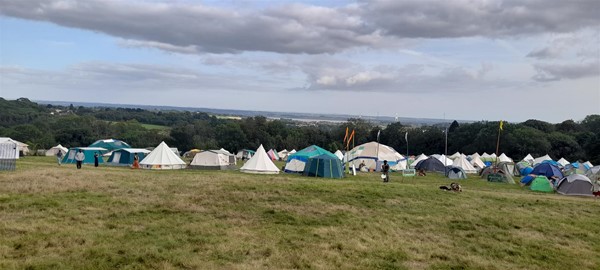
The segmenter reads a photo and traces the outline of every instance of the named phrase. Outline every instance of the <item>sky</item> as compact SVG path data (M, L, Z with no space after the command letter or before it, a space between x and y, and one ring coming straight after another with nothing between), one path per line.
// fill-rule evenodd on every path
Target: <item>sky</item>
M268 1L121 0L0 0L0 97L11 99L25 97L34 100L48 100L215 108L288 112L300 112L432 118L521 122L531 118L555 123L570 119L578 121L590 114L600 113L600 0L478 0Z

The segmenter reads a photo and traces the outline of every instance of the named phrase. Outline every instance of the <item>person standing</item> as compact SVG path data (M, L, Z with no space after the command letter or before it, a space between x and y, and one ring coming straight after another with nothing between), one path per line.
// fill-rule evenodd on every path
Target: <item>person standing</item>
M58 164L60 166L62 161L63 155L62 150L61 152L60 148L56 155Z
M134 155L134 159L132 167L132 169L139 169L139 158L138 153L135 153Z
M99 163L99 157L98 152L95 152L94 157L94 167L98 167Z
M76 164L77 169L81 169L82 165L82 163L85 159L85 155L82 151L81 148L76 154L75 156Z
M381 170L382 170L382 174L386 177L383 178L383 182L389 182L389 171L390 167L386 160L384 160Z

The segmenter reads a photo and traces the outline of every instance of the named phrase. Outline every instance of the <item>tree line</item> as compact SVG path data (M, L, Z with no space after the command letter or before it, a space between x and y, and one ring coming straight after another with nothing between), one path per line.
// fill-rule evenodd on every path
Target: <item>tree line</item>
M456 120L449 125L442 123L436 125L416 127L396 122L382 126L362 119L350 119L343 123L323 123L311 125L302 125L292 120L271 120L264 117L250 117L239 120L219 118L202 112L162 111L122 108L97 108L66 106L40 105L25 98L6 100L0 98L0 136L10 137L29 144L32 149L47 149L59 143L67 147L86 146L99 139L112 138L124 140L134 147L144 148L158 145L163 139L171 146L185 151L193 148L206 149L224 148L230 151L245 149L256 149L261 143L268 149L300 149L315 144L331 151L345 150L346 146L342 141L347 129L356 131L350 146L377 140L377 133L381 131L379 141L394 148L404 156L408 151L409 155L444 153L446 132L448 139L447 150L450 155L455 152L468 153L495 153L499 127L499 121L484 121L459 124ZM579 122L568 120L555 124L532 119L521 123L505 123L500 136L499 152L519 160L529 153L535 157L549 154L555 159L563 157L571 161L580 160L600 164L600 115L589 115Z

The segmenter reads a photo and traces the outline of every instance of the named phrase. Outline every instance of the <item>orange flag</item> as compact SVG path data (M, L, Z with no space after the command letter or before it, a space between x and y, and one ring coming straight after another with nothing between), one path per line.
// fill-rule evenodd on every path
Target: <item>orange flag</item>
M355 131L353 130L349 137L347 141L347 149L349 146L350 142L353 138L355 134Z
M346 143L346 141L348 138L348 131L349 131L347 126L345 136L343 142L344 143Z

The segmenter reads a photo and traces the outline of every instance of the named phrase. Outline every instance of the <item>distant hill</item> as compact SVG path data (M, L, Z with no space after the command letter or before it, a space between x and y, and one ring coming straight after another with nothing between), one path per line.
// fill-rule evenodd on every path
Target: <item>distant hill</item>
M35 102L42 104L47 104L65 106L72 104L75 106L92 107L125 108L138 108L148 110L175 111L203 112L211 114L233 116L247 117L262 116L273 119L285 119L301 121L344 122L351 118L358 118L382 125L397 122L414 126L427 125L432 125L444 123L449 123L455 119L450 120L425 118L396 117L384 116L365 116L341 114L321 114L309 113L287 112L257 111L247 110L225 109L186 107L150 105L122 104L102 103L82 102L60 101L54 101L36 100ZM470 120L456 120L461 123L470 123L475 122Z

